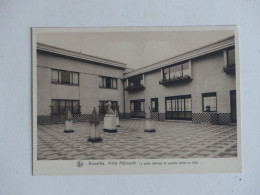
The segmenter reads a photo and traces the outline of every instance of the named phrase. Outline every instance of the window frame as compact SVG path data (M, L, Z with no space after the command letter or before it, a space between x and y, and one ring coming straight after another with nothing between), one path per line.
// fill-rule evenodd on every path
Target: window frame
M188 95L170 96L165 97L165 108L166 120L192 120L192 95L190 94L186 94ZM186 110L186 100L189 100L190 102L190 110ZM181 112L185 113L184 114L184 117L180 117ZM170 105L170 107L168 107L168 102ZM190 112L190 116L189 118L189 114Z
M217 93L215 92L210 92L206 93L202 93L202 112L217 112ZM215 98L216 102L216 110L215 111L211 111L210 109L210 111L204 110L204 98L206 97L215 97L216 99Z
M81 113L80 110L80 100L70 99L51 99L51 115L65 115L66 113L66 107L67 107L66 105L69 100L71 103L71 112L72 114L76 114L77 115ZM53 109L52 106L53 108L52 104L53 106L52 102L55 101L58 103L58 113L53 113ZM61 110L60 102L62 101L66 102L65 103L64 109L65 108L64 112L61 112L62 108ZM78 106L78 112L76 113L74 113L74 102L77 102Z
M228 48L226 51L226 60L227 66L234 66L236 64L235 60L236 62L235 57L235 47L230 47L232 48ZM229 51L232 51L230 50L234 50L234 63L231 64L229 61Z
M158 98L151 98L151 111L154 112L158 112L159 110L158 102ZM153 109L152 105L154 101L155 103L155 109Z
M183 66L186 62L187 63L189 64L189 59L188 61L184 61L180 63L174 64L171 65L164 68L163 69L163 78L161 79L166 80L171 80L175 78L176 78L174 74L174 78L172 78L171 73L171 68L179 66L181 66L181 74L180 78L184 78L182 77L187 76L185 75L183 75ZM166 76L168 73L168 78L166 78ZM167 72L165 71L167 68L168 70ZM191 69L190 65L189 68L190 69ZM188 75L188 76L192 76L190 75Z
M143 85L142 81L143 83L143 75L141 74L139 75L138 75L128 78L128 86L131 87L137 87Z
M79 72L70 71L66 70L56 69L51 69L51 83L53 84L68 85L79 86ZM61 73L62 71L67 72L69 72L70 76L70 83L63 83L61 80ZM53 81L52 74L53 71L58 71L58 79L57 81ZM78 75L77 83L75 85L74 82L73 75L76 74Z
M99 84L99 88L112 89L118 89L118 78L104 76L100 76L101 80L101 83ZM109 87L107 87L107 80L108 78L111 86ZM114 82L115 80L115 85L116 85L114 88ZM103 81L106 80L105 82Z

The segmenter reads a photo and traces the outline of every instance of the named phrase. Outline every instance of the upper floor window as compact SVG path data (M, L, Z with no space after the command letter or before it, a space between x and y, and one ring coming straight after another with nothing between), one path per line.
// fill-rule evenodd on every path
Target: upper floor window
M224 53L224 63L223 72L225 72L228 76L228 74L233 75L235 74L235 48L233 47L223 51Z
M143 75L137 75L139 76L135 76L128 79L128 87L137 87L143 84Z
M170 80L178 78L181 78L185 76L190 76L190 70L189 63L188 61L180 64L179 64L168 67L163 69L163 80Z
M106 77L100 77L100 83L99 87L102 88L108 88L117 89L117 80L116 78Z
M52 69L51 75L52 81L51 79L52 83L66 84L71 85L79 85L79 73L75 72L60 70Z
M202 106L203 112L216 112L217 110L217 99L216 92L211 92L213 93L203 93L202 96L202 104L203 104Z
M235 49L233 48L229 49L227 51L227 65L230 66L235 65Z

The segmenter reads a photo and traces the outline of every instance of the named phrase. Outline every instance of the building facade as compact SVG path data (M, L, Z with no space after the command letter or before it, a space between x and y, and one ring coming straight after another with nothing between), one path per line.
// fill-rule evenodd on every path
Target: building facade
M40 44L37 47L38 97L38 123L52 122L56 122L61 120L66 110L70 109L74 115L75 121L82 121L87 120L88 116L92 111L94 107L98 107L100 114L105 113L106 105L106 100L111 100L114 107L118 109L122 118L145 118L145 112L150 107L152 114L152 118L156 120L184 120L191 121L196 123L207 122L214 124L229 124L236 121L236 90L235 67L235 50L234 37L229 37L222 40L174 57L136 70L128 71L126 64L103 59Z
M126 65L122 63L112 61L70 51L41 44L37 44L37 106L38 122L39 124L50 123L56 123L63 122L65 118L65 114L69 108L72 113L75 121L86 121L95 106L99 111L103 115L105 105L108 100L112 100L112 106L120 110L123 106L123 91L122 76L126 69Z

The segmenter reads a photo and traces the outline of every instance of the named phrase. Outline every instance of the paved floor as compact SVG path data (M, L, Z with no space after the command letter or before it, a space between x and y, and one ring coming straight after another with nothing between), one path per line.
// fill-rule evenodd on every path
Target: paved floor
M145 124L145 120L121 120L117 133L110 133L102 132L101 136L104 141L93 143L87 141L90 134L90 127L88 123L73 123L74 133L63 133L64 129L64 124L42 125L38 125L38 160L69 160L114 159L156 159L179 158L216 158L237 157L237 130L236 126L221 126L202 124L196 124L184 122L155 122L155 127L157 131L153 133L144 132ZM102 122L99 127L103 128Z

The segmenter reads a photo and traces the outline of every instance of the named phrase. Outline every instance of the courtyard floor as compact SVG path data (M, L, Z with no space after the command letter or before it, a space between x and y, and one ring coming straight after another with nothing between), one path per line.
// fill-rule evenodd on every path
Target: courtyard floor
M63 133L65 127L64 124L38 125L38 133L37 154L38 160L89 160L112 159L157 159L180 158L225 158L237 156L237 126L229 126L202 124L195 124L188 122L182 122L154 121L156 132L152 133L144 132L145 124L145 120L120 120L120 126L117 133L109 133L101 131L102 142L97 142L93 143L87 141L90 135L90 127L88 123L73 123L74 133ZM99 125L103 130L103 122Z

